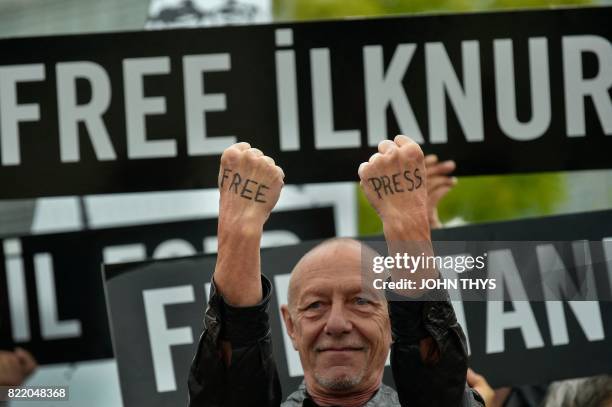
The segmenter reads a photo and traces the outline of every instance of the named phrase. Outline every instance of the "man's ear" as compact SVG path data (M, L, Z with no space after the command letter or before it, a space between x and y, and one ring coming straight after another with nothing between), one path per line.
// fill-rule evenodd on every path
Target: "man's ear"
M283 304L281 307L281 311L287 332L287 333L291 340L295 350L298 350L296 341L295 336L295 327L293 323L289 309L287 304Z

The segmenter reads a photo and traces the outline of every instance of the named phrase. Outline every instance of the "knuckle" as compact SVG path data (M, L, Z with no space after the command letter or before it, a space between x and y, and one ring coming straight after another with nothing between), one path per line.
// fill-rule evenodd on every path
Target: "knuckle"
M362 164L361 164L358 170L358 173L360 177L362 180L367 178L369 174L370 170L370 166L368 163L364 163Z
M239 159L241 154L240 151L234 148L230 147L223 152L221 158L221 162L225 164L229 164L237 162Z
M234 144L229 148L233 148L241 150L242 149L246 149L251 148L251 145L249 143L245 142L239 142Z
M263 152L256 148L252 147L247 150L247 152L248 154L255 157L261 157L263 156Z
M412 153L413 154L417 157L421 159L424 159L424 154L422 150L418 144L414 143L413 143L409 145L409 147Z
M268 156L263 155L265 156L260 157L261 159L269 165L273 167L275 166L275 160Z
M413 160L417 160L421 161L424 159L424 155L422 149L415 143L413 144L407 144L401 147L400 149L405 157L408 159Z
M258 164L262 161L260 159L259 161L259 156L257 154L250 150L247 150L244 155L246 160L250 163L253 164Z

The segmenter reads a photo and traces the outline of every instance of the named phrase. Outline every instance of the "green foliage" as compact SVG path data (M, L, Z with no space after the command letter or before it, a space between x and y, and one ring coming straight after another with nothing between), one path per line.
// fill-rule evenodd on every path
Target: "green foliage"
M497 176L462 177L456 187L441 201L438 209L442 222L458 217L468 222L477 222L511 218L522 216L534 216L552 214L557 203L562 201L566 195L564 177L561 173L550 173L546 174L530 174Z
M460 11L471 10L475 2L464 0L348 0L274 0L276 15L284 19L303 20L338 18L357 16L375 16L410 13L428 11L440 11L449 10Z
M364 236L381 234L383 230L382 223L374 210L370 205L362 191L360 186L356 183L356 192L358 199L358 232L360 236Z
M305 20L339 18L357 16L376 16L425 12L450 11L454 12L517 8L549 7L558 6L586 5L593 4L593 0L455 0L273 0L273 6L276 17L283 20Z
M557 204L566 198L565 176L561 173L547 173L543 174L529 174L498 176L483 176L461 177L457 185L440 203L438 208L440 218L443 223L458 218L469 223L490 221L523 217L548 215L554 213ZM372 235L382 233L382 224L358 186L359 235Z
M593 3L591 0L493 0L488 6L489 9L501 9L532 8L536 7L541 8L545 7L566 6L572 6L589 5Z

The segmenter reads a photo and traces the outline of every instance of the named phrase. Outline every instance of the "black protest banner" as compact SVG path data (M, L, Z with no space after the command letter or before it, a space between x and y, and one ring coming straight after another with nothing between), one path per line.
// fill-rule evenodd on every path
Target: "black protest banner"
M248 141L273 157L284 169L289 183L356 180L357 166L369 157L379 140L403 132L423 144L425 151L458 161L458 175L611 168L609 153L612 149L612 43L612 7L404 17L230 27L0 40L0 185L0 198L21 198L54 195L89 194L212 187L216 185L219 153L236 140Z
M203 313L215 260L214 255L170 260L111 265L105 267L105 286L115 353L118 365L123 401L126 405L170 406L186 402L188 371L202 327ZM511 307L518 302L509 303L509 308L499 308L499 301L484 302L454 302L458 317L470 339L471 365L495 386L545 382L557 379L590 375L611 371L612 345L612 302L602 301L560 302L522 302L515 314L523 319L517 323ZM609 226L612 222L612 211L598 212L471 226L435 231L435 240L443 241L480 239L484 236L527 241L534 237L541 240L574 241L585 239L592 240L593 246L606 251L609 265L612 260L612 244L604 239L610 236ZM285 395L297 387L302 379L302 370L298 356L285 334L280 318L279 305L285 303L290 271L300 257L317 242L308 242L297 245L265 250L262 254L262 269L275 286L270 310L275 356ZM389 368L385 373L385 382L393 384ZM498 320L486 320L490 315L504 317ZM534 361L527 370L524 364L525 360ZM612 269L607 269L608 278L612 283Z
M199 219L178 222L22 237L4 239L0 247L0 319L2 326L0 333L0 349L11 349L17 345L31 350L41 364L73 362L113 357L100 270L102 262L109 263L193 255L199 252L216 252L217 219ZM270 246L296 243L305 240L335 236L333 208L328 207L310 209L292 210L274 212L266 225L262 244Z

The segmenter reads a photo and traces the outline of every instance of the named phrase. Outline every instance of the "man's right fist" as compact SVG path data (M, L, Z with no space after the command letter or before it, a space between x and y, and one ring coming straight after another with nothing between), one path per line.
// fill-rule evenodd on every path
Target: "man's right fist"
M273 159L263 154L260 150L253 148L246 142L240 142L229 147L222 153L218 182L220 193L219 224L228 227L238 227L248 225L262 227L278 200L284 183L284 171L276 165Z

